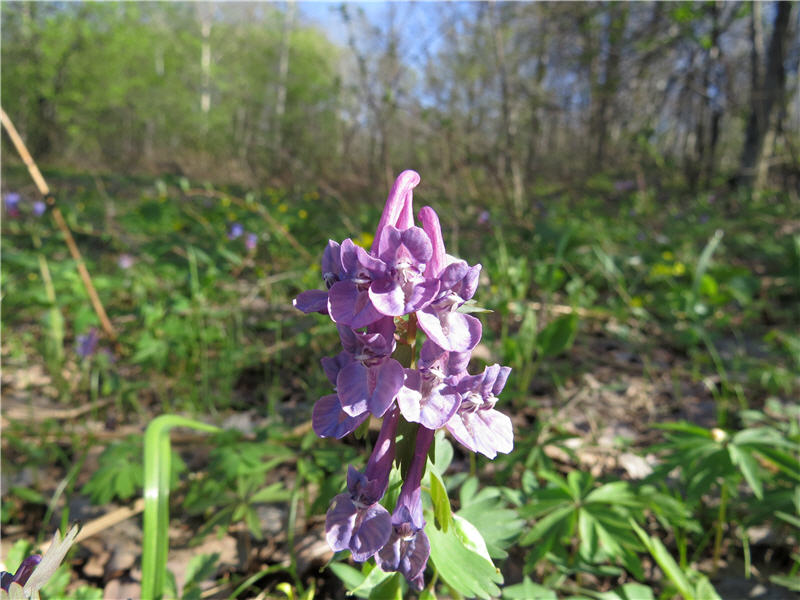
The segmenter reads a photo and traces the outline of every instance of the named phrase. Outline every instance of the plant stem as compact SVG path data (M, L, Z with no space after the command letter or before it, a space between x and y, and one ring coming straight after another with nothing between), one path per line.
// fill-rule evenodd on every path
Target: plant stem
M716 576L718 569L722 543L723 533L723 529L726 519L726 513L728 498L728 487L723 480L721 488L721 495L718 516L715 533L715 539L712 558L712 565L711 576L712 578Z

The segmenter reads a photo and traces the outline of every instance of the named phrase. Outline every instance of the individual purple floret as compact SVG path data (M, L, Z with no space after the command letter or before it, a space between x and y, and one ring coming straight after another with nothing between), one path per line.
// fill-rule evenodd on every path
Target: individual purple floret
M369 412L353 417L343 411L338 395L334 393L320 398L315 404L312 411L312 427L316 434L322 438L332 437L339 439L352 432L369 417ZM332 385L336 385L338 375L342 368L352 362L352 358L348 353L343 351L335 357L324 357L321 362L325 373Z
M418 323L430 339L445 350L459 352L471 351L481 339L482 327L478 318L458 312L457 309L473 296L477 287L481 265L469 267L466 262L453 260L448 265L438 217L431 207L424 207L419 214L424 230L431 240L433 248L432 259L425 273L427 277L439 278L439 290L434 300L417 312Z
M427 428L434 430L443 426L455 413L459 406L461 398L454 384L450 367L450 353L442 350L435 345L426 341L420 356L419 369L405 369L405 381L397 396L397 403L406 421L418 423Z
M463 445L474 452L480 452L492 460L498 452L509 453L513 448L513 430L510 417L494 409L499 392L503 389L511 369L496 364L485 368L484 374L463 377L456 386L462 401L457 412L447 421L446 428Z
M239 223L231 223L227 236L229 240L233 240L237 239L243 235L244 231L243 226Z
M376 417L381 417L390 407L403 384L404 378L403 368L397 360L390 358L395 346L393 337L394 325L392 318L383 318L369 326L366 333L356 332L347 327L339 326L340 337L344 351L351 356L352 361L341 369L337 376L336 384L339 400L345 413L353 417L369 412Z
M385 545L391 535L392 529L391 517L388 512L379 502L386 491L394 457L398 412L395 408L385 416L378 439L363 474L350 466L348 470L347 483L347 492L337 495L333 500L326 517L326 538L333 551L350 550L354 560L358 562L366 561Z
M47 206L44 201L38 200L33 203L33 212L36 217L40 217L46 212Z
M99 336L96 329L94 327L90 329L89 334L80 335L77 339L77 346L76 351L81 358L85 359L91 357L96 352Z
M15 583L24 586L33 572L40 563L42 559L41 555L35 554L24 559L19 567L14 574L6 571L0 572L0 588L9 592L10 584Z
M329 239L328 244L323 254L321 264L323 280L326 285L326 290L309 290L301 293L293 301L293 306L298 309L306 313L317 312L323 314L328 314L328 291L334 284L342 279L344 272L341 264L340 253L340 244Z
M245 246L249 251L255 250L257 246L258 238L257 234L253 233L247 233L245 240Z
M423 517L420 486L427 459L427 455L434 435L434 431L421 426L417 434L415 451L409 471L405 479L392 516L392 532L386 545L379 551L376 559L379 566L383 571L399 571L418 591L424 587L424 573L430 553L430 546L428 538L424 531L425 521Z
M5 207L9 217L15 218L19 216L20 213L19 208L19 203L21 199L20 194L14 192L10 192L4 195L4 199Z

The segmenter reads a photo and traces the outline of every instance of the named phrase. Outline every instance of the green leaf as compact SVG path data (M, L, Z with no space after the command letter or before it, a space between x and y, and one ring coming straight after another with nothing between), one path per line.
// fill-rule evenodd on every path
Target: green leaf
M385 572L375 566L367 575L360 584L353 588L348 587L349 593L358 595L362 594L371 595L375 587L379 585L394 574L390 572Z
M427 519L428 523L425 530L430 542L431 550L430 559L444 581L454 590L463 595L470 597L479 597L485 599L500 595L498 584L503 582L502 575L486 557L466 547L457 531L464 531L463 527L452 527L446 532L437 529L433 524L433 516L429 515Z
M203 554L192 557L188 563L185 578L185 585L198 584L215 573L217 564L220 557L220 553L213 553L211 554Z
M446 489L443 482L433 467L428 469L430 480L430 493L434 511L436 526L446 532L451 524L453 519L452 511Z
M258 503L279 502L288 499L290 495L289 491L285 489L284 484L280 482L276 482L262 489L254 494L250 499L250 503Z
M328 566L334 573L345 585L349 590L353 590L357 588L363 583L366 578L361 572L349 565L339 562L331 562ZM368 598L368 593L360 593L354 594L361 598Z
M694 590L682 569L674 559L661 541L657 538L650 536L631 519L630 524L664 573L676 587L685 600L695 600L695 595Z
M570 504L553 511L545 517L536 522L533 528L526 533L520 541L521 545L525 546L529 545L546 536L563 523L565 523L573 514L575 510L574 506Z
M144 444L144 492L145 504L143 520L142 565L142 596L148 598L160 598L164 589L168 549L169 499L172 450L170 445L169 432L173 427L187 427L206 432L218 432L219 428L176 415L162 415L152 420L146 429Z
M544 357L553 357L565 351L571 347L577 334L578 320L577 314L571 313L557 318L540 331L537 338L537 344L539 349L539 353Z
M757 460L748 451L733 443L728 446L728 449L732 463L738 466L755 495L759 500L763 499L763 486L759 472L759 466Z

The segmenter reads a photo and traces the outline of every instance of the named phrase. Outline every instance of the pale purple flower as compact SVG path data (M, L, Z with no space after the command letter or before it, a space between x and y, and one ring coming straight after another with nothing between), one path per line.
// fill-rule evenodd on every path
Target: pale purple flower
M423 517L420 488L422 475L427 461L427 456L434 434L433 430L421 426L417 432L415 452L407 475L403 483L392 517L392 531L388 541L379 551L376 557L377 564L384 571L399 571L418 591L424 587L424 573L430 553L430 543L424 531L425 521Z
M397 394L397 403L405 419L410 422L420 423L424 427L434 430L445 425L458 409L461 398L455 386L456 382L452 370L449 352L443 351L434 344L426 342L421 353L418 369L405 369L405 379L404 384ZM457 364L464 361L454 360Z
M360 426L370 415L366 410L363 414L354 417L344 412L341 405L338 394L334 393L320 398L315 404L312 410L312 426L316 434L321 438L331 437L339 439L350 433ZM339 373L343 367L352 362L352 357L346 352L342 352L335 357L326 357L322 359L322 366L331 384L335 386Z
M356 332L347 327L339 326L340 339L345 352L352 358L351 362L343 367L337 375L336 386L342 409L350 416L356 417L368 412L379 418L386 412L393 402L404 381L403 367L397 360L390 358L395 346L393 337L394 325L392 318L383 318L370 325L365 333Z
M33 212L36 217L40 217L46 212L47 206L44 201L38 200L33 203Z
M355 328L366 326L384 316L401 316L422 308L432 300L438 290L438 281L427 279L423 274L427 261L431 258L432 248L429 238L422 228L412 227L401 230L389 224L383 229L377 257L347 240L342 243L340 257L344 277L330 288L328 300L330 316L335 322Z
M126 270L130 268L134 265L135 262L134 257L127 253L124 253L119 255L117 263L120 268Z
M240 223L236 222L230 225L227 236L229 240L233 240L237 239L243 235L244 231L243 227Z
M258 238L257 234L253 233L247 233L245 240L245 247L249 250L255 250L257 246Z
M350 550L354 560L358 562L366 561L386 544L392 532L391 516L379 501L385 494L394 457L398 411L394 408L385 417L374 449L363 474L350 466L348 470L347 483L347 492L338 495L334 498L326 516L326 538L333 551Z
M9 594L0 594L1 596L15 598L38 598L40 589L48 582L60 565L72 545L79 531L79 527L75 524L62 539L58 530L54 535L50 545L44 556L34 555L27 557L22 563L14 575L4 571L0 573L0 589Z
M421 328L436 344L448 351L463 352L472 350L480 340L483 327L477 318L457 311L457 309L473 296L477 287L481 265L469 267L466 262L455 260L446 265L447 258L444 247L438 216L430 207L424 207L420 212L420 220L432 243L432 259L426 270L426 276L438 278L439 286L436 298L416 313Z
M490 211L484 210L479 214L478 219L478 223L481 225L486 225L490 224L491 216L489 212Z
M337 242L330 240L323 254L321 266L323 280L326 285L326 290L310 290L300 293L293 301L293 306L306 314L316 312L323 314L328 314L328 290L344 276L344 272L340 258L341 248Z
M91 357L96 351L99 338L96 328L92 327L87 334L78 336L77 341L77 346L76 351L81 358L85 359Z
M446 427L456 440L474 452L480 452L492 460L498 452L509 453L513 448L513 430L510 418L494 408L497 401L497 396L503 389L511 369L496 364L485 368L483 374L461 378L455 387L461 398L460 405L456 413L447 421Z
M35 554L24 559L19 567L14 574L6 571L0 572L0 588L8 592L11 584L14 583L24 586L35 569L43 559L41 555Z
M377 228L371 251L375 254L379 254L380 243L384 229L388 226L394 226L402 230L413 226L413 189L420 181L420 175L412 170L404 170L396 179L385 204L384 209Z
M4 195L4 199L5 207L7 212L10 217L14 218L18 217L20 213L19 208L19 203L21 199L20 194L14 192L10 192Z

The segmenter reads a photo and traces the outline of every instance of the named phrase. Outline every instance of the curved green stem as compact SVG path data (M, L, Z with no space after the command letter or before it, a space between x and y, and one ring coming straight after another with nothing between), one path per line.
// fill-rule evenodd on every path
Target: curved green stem
M162 415L152 420L146 429L144 443L144 497L145 501L142 552L142 598L146 600L156 600L162 596L166 577L166 564L168 551L169 497L171 466L171 449L169 430L175 427L187 427L201 431L212 433L220 431L217 427L176 415Z

